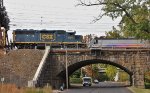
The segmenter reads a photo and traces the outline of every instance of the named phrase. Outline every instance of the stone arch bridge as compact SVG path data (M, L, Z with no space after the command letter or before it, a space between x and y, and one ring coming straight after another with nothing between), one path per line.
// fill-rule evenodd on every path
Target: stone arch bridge
M130 76L131 85L143 88L144 86L144 72L150 70L150 49L94 49L96 50L84 49L73 50L67 49L54 49L56 50L51 49L46 59L46 61L44 65L36 83L36 86L44 86L48 84L49 84L55 88L59 88L62 83L62 82L66 82L66 65L68 68L68 76L70 76L73 72L82 67L91 64L101 63L113 65L119 68L120 68L129 74Z

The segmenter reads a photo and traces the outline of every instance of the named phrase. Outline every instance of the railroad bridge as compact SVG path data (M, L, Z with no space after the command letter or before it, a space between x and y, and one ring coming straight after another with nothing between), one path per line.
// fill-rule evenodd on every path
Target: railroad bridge
M55 88L59 88L63 81L64 82L66 83L66 68L67 66L68 76L69 76L75 71L80 68L87 65L92 64L101 63L105 64L109 64L117 67L123 70L129 74L130 76L130 84L136 87L144 88L144 72L150 70L150 49L47 49L47 57L45 53L45 62L43 59L43 63L41 62L38 69L37 70L33 80L32 83L29 83L30 87L31 85L40 86L44 86L48 84L49 84Z

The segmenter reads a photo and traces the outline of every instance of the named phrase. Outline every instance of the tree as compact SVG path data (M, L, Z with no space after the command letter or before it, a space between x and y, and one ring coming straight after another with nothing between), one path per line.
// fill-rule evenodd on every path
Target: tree
M119 30L117 30L114 26L112 31L109 31L105 33L106 34L106 38L121 38L122 37Z
M80 78L81 73L80 69L76 70L71 76L71 78Z
M123 71L120 71L119 74L119 81L124 82L125 81L129 81L129 74Z
M126 37L132 36L139 38L149 39L150 37L150 0L94 0L91 1L87 0L79 0L79 4L77 5L88 6L102 6L102 8L103 14L101 14L93 21L95 22L99 20L104 16L108 16L112 18L112 20L114 20L119 17L121 17L120 25L121 29L121 30ZM89 2L86 2L87 1Z
M108 76L109 80L112 80L110 81L114 80L114 78L117 72L117 68L113 66L109 65L108 65L106 69L106 75Z
M7 40L8 44L9 44L7 31L9 30L9 23L10 21L8 16L6 10L5 6L3 4L3 0L0 0L0 30L1 32L1 27L4 27L6 31L5 32L5 38L6 36L5 40Z
M92 65L93 75L94 73L93 78L98 79L99 75L99 71L98 64L94 64Z

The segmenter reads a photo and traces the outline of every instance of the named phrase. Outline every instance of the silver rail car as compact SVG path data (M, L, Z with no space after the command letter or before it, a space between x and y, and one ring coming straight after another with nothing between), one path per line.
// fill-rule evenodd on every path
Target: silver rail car
M88 45L89 48L148 48L149 47L150 49L150 42L149 44L148 40L144 40L132 39L122 38L124 39L110 39L102 38L104 39L98 38L94 38L96 39L91 40L89 44Z

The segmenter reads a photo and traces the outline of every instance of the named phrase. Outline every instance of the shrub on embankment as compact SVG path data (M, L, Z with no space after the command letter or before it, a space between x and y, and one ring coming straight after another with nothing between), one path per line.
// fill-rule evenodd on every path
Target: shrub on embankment
M51 87L37 88L27 88L23 87L25 88L19 88L15 86L17 85L7 84L2 85L1 83L0 88L0 93L52 93L52 88Z
M80 78L70 78L70 83L75 84L82 84L82 79Z
M149 88L150 90L150 71L149 71L145 73L145 79L144 77L145 81L145 88Z

